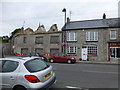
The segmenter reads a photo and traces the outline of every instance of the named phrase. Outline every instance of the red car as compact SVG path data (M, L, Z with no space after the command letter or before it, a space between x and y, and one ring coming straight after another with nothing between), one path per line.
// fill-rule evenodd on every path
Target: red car
M74 63L76 62L76 59L73 57L68 56L62 53L55 53L49 56L51 57L48 59L51 63L56 62L61 62Z

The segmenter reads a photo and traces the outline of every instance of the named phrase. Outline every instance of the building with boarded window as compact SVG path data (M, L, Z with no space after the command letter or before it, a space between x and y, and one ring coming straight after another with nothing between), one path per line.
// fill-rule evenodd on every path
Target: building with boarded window
M12 46L14 47L13 49L13 53L21 54L25 54L29 52L33 52L43 54L49 54L55 52L61 52L61 48L62 38L61 39L62 35L62 32L60 31L58 31L57 26L55 23L54 25L52 25L50 29L48 30L50 31L46 31L43 25L39 25L38 29L34 31L32 29L28 28L14 35L14 37L12 39L13 43L12 41Z
M87 20L81 21L71 21L68 19L66 24L67 25L63 26L62 31L58 31L57 26L56 24L52 25L48 31L46 31L43 25L39 25L38 29L34 31L33 30L29 28L18 33L13 36L12 41L12 49L13 53L17 53L21 54L23 53L34 52L42 54L46 53L49 54L56 52L62 52L70 56L73 56L77 58L77 60L81 60L100 61L110 61L115 62L119 60L120 58L120 18L111 18L107 19L105 14L104 14L102 19Z

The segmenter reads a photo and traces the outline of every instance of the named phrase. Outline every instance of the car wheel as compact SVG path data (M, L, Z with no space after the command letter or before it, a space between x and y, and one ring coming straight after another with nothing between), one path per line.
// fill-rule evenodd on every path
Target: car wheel
M25 87L21 86L17 86L12 90L27 90Z
M54 59L50 59L50 62L53 63L54 61Z
M70 64L73 62L70 60L68 60L67 63Z

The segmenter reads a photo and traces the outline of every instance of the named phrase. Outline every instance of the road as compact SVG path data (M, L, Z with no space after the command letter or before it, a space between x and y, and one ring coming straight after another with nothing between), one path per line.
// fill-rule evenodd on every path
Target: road
M109 90L117 90L119 89L115 89L113 88L118 88L118 65L109 65L93 64L84 64L78 63L74 64L60 63L48 63L52 65L55 72L56 72L57 82L50 90L54 90L54 88L66 88L74 90L73 89L85 90L89 90L89 88L105 88L109 88ZM104 89L106 90L108 89Z

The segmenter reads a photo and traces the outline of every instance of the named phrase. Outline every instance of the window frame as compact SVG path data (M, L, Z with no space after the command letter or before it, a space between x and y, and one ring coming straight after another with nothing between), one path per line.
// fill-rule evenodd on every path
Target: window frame
M60 42L60 36L50 36L50 44L59 44ZM55 40L53 42L53 37ZM58 37L57 38L57 39L54 38Z
M117 37L116 37L116 33L117 31L116 30L110 30L110 38L112 40L116 39ZM113 33L113 31L115 32ZM113 35L113 34L115 34ZM114 38L113 37L114 36Z
M67 32L67 41L77 41L77 33L75 32ZM73 34L73 36L70 35ZM72 38L71 39L71 37L72 37Z
M98 49L97 45L91 45L91 46L87 46L88 51L87 49L87 51L88 55L92 55L97 56L98 50ZM91 49L89 48L91 47Z
M98 41L98 32L96 31L90 31L86 32L86 41Z
M68 49L67 52L67 54L77 54L77 47L75 46L69 46L67 49ZM73 51L71 53L71 47L72 47Z
M44 36L36 36L35 39L35 44L43 44L43 40ZM42 39L42 40L41 41L41 39Z
M120 47L114 47L110 47L110 51L111 49L112 48L116 50L114 52L115 56L113 57L111 57L111 51L110 52L110 58L113 58L118 59L120 57L117 57L117 48L120 48Z

